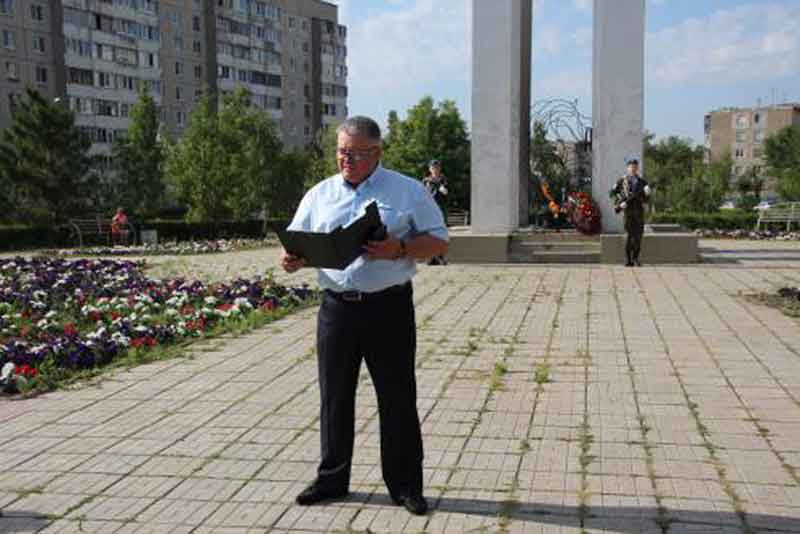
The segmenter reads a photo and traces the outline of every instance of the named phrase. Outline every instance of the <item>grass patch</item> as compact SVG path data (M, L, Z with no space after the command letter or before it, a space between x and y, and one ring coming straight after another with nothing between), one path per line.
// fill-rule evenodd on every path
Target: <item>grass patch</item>
M551 366L549 362L545 361L540 361L536 366L534 373L534 379L537 384L542 385L550 382L550 372Z
M508 371L507 366L502 362L496 362L493 368L490 381L490 390L495 391L502 390L504 383L504 378Z

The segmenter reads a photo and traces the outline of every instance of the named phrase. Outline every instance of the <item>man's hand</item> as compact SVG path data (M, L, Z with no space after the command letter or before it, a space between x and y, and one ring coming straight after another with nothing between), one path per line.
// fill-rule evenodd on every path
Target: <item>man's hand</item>
M297 271L305 266L305 260L303 259L288 253L284 250L282 254L281 261L281 265L285 272L289 273L293 273Z
M369 241L365 247L366 254L370 260L394 260L399 258L401 251L401 241L392 237L388 237L386 240L380 241Z
M627 202L624 201L620 203L619 206L621 209L625 209L627 206Z

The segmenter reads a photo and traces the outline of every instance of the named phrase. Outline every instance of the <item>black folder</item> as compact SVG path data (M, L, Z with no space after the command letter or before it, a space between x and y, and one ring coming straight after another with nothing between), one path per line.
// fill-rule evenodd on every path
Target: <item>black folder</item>
M285 230L285 228L273 227L277 234L282 245L287 252L306 261L306 266L339 270L343 270L357 258L364 253L364 246L368 240L382 240L386 238L386 230L381 220L376 202L372 202L366 208L365 214L345 227L339 226L329 233L323 233Z

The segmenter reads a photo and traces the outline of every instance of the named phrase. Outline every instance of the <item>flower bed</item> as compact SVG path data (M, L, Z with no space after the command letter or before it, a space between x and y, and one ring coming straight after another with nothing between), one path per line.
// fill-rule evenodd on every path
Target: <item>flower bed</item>
M732 230L696 230L695 234L702 238L713 239L736 239L757 240L780 241L800 241L800 232L786 232L764 231Z
M273 315L314 300L315 293L306 287L290 288L277 284L269 277L212 284L183 279L159 280L146 277L143 273L144 263L118 260L74 260L36 258L31 260L16 258L12 260L0 260L0 369L9 362L15 364L14 374L26 377L33 387L73 372L101 367L133 351L147 351L155 347L170 346L256 314Z
M57 254L64 256L143 256L166 255L191 255L224 253L242 250L252 250L276 245L276 241L272 239L222 239L213 240L159 243L155 245L96 247L77 249L65 249L57 251Z

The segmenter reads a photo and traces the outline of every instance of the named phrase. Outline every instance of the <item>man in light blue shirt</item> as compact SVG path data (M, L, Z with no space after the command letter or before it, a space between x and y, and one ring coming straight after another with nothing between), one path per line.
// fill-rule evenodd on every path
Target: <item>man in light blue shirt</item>
M348 494L354 440L355 397L361 360L365 359L377 393L380 418L382 471L392 500L415 514L426 514L428 506L422 491L422 438L416 406L415 358L416 336L411 280L416 271L416 261L446 254L448 238L445 222L441 211L420 182L381 167L381 132L375 121L364 117L352 117L337 129L337 162L340 173L316 185L303 198L289 229L318 232L328 232L363 215L367 205L375 201L388 234L385 240L367 242L363 255L343 270L319 269L319 283L325 291L318 318L317 347L321 401L321 459L316 480L296 498L299 505L309 505ZM281 262L287 273L304 267L304 260L284 252Z

